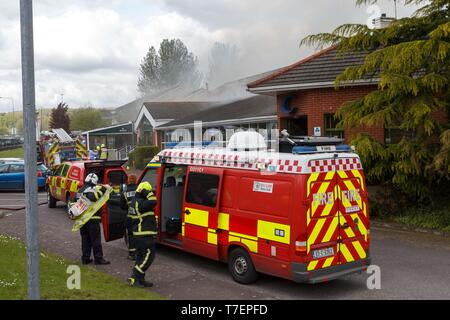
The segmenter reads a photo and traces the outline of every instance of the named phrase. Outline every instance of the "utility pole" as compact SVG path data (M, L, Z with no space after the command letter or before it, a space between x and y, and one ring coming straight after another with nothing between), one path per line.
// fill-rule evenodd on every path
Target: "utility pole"
M36 127L35 94L34 59L33 38L33 17L32 0L20 0L21 45L22 67L23 115L24 113L23 121L25 144L25 184L26 206L26 238L27 260L28 282L28 296L30 300L40 300L40 284L39 261L40 257L39 248L38 225L37 181L37 165L36 142Z

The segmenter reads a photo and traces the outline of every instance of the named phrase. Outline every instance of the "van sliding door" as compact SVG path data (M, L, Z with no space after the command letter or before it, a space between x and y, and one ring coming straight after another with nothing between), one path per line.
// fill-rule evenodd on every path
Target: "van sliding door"
M188 171L187 184L183 204L182 221L183 249L213 259L218 260L218 217L220 201L220 197L223 175L223 169L202 167L189 167Z

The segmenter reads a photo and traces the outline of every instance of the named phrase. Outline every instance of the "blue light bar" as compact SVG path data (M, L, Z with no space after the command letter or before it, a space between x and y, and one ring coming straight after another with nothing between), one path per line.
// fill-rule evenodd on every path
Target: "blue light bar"
M299 146L293 147L292 152L294 154L304 154L317 153L338 152L350 152L352 151L350 146L346 145L339 145L335 146Z
M181 142L170 142L166 143L165 147L168 149L187 147L207 147L218 146L218 143L215 141L205 141L201 142L187 141L183 141Z

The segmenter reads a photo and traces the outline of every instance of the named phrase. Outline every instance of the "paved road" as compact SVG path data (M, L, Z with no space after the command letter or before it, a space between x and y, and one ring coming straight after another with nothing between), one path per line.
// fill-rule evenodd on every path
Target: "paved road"
M0 191L0 212L5 212L9 209L13 210L17 210L25 207L25 192L9 191ZM47 202L47 196L45 192L39 192L38 197L38 203L41 204Z
M155 284L154 290L172 299L450 299L450 239L437 236L384 230L372 230L372 249L373 263L380 266L382 275L382 290L368 290L366 286L367 274L351 275L343 279L317 285L296 284L282 279L263 275L256 284L249 286L239 285L230 278L226 265L196 256L160 246L149 276ZM80 248L79 234L70 232L72 223L66 216L63 208L49 209L45 206L40 208L40 226L41 244L43 248L79 262ZM112 261L112 265L96 267L124 280L125 281L132 267L132 263L126 259L126 248L121 240L104 245L105 256ZM24 239L24 211L17 211L0 220L0 233L9 234Z

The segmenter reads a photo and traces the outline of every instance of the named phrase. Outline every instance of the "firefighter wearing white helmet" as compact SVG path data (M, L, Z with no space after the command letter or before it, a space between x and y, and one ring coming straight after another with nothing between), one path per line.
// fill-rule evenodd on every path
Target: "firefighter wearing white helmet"
M141 287L150 287L154 284L145 281L145 273L152 263L155 257L155 238L157 234L157 221L154 211L157 201L155 194L152 191L152 185L148 182L143 182L137 187L135 195L130 204L130 208L129 213L132 220L133 242L136 249L136 261L131 275L128 280L130 285Z
M91 253L93 253L94 261L95 264L100 265L108 264L111 262L104 260L101 239L100 225L101 219L101 208L81 227L80 231L82 243L82 264L88 264L92 262ZM77 197L85 196L91 203L95 203L97 201L103 196L107 189L103 185L99 185L98 182L99 178L95 173L91 173L86 176L84 185L78 192Z

